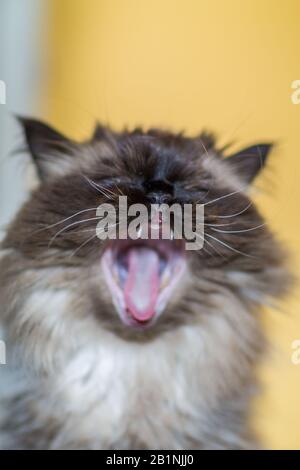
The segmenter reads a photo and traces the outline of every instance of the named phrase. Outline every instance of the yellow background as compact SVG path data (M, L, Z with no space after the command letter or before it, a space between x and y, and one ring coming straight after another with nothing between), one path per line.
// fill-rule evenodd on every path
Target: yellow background
M164 126L194 134L204 127L218 132L221 144L233 140L237 147L261 140L276 140L278 144L263 178L259 179L257 186L266 192L258 197L259 205L274 229L291 248L296 273L300 266L300 227L298 215L300 203L300 185L298 181L300 165L300 105L291 104L291 83L300 77L300 1L285 0L49 0L49 18L47 73L48 80L45 90L44 117L57 127L75 137L86 137L97 118L118 128L140 124L144 126ZM296 290L284 307L284 312L265 312L265 323L272 346L272 353L260 374L265 385L264 392L256 407L254 421L268 448L300 448L300 367L291 363L292 341L300 337L300 299Z

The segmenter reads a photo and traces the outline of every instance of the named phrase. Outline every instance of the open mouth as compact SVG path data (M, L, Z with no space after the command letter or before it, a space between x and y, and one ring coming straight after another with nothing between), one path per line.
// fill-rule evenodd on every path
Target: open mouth
M182 240L117 240L111 241L105 250L102 259L102 266L107 284L118 312L123 323L130 326L145 327L151 325L163 311L167 304L174 294L179 281L186 267L184 244Z

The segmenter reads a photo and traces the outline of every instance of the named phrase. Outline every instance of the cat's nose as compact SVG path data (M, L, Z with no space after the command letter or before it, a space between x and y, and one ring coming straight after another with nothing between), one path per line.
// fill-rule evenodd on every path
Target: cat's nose
M151 204L166 204L170 203L172 199L172 195L161 191L155 191L148 193L147 196L148 199Z
M171 202L173 195L173 185L165 180L153 180L146 183L147 197L150 203L157 204L167 203Z

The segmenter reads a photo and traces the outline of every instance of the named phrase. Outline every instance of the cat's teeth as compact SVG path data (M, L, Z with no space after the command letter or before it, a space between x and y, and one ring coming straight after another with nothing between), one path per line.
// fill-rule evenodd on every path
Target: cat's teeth
M162 278L162 280L160 286L160 290L164 289L169 283L170 279L170 277L169 272L165 272Z

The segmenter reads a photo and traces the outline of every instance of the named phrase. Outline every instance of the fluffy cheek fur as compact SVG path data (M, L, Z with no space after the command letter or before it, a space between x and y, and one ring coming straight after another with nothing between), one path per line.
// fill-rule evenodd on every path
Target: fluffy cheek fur
M213 280L199 280L190 274L181 293L184 303L177 302L176 315L187 315L190 321L143 341L131 341L108 330L99 318L89 294L96 286L103 288L100 271L97 275L91 270L83 271L48 268L40 270L28 270L20 278L15 274L13 282L8 282L1 293L9 309L6 313L10 353L16 353L18 365L29 370L28 382L23 381L22 399L26 404L28 425L26 435L19 437L20 441L28 439L31 421L48 430L46 447L59 448L73 447L104 448L137 447L160 448L174 448L219 446L244 447L246 436L238 421L231 418L230 423L223 421L222 403L231 403L231 407L244 408L251 392L252 366L262 346L261 336L257 322L242 296L233 295L229 288L224 287L224 281L230 282L230 277L217 280L220 274L210 271ZM26 446L44 446L38 439ZM34 387L36 372L38 372L38 387ZM18 290L18 306L13 301ZM106 303L111 315L118 316ZM185 430L178 434L178 428Z

